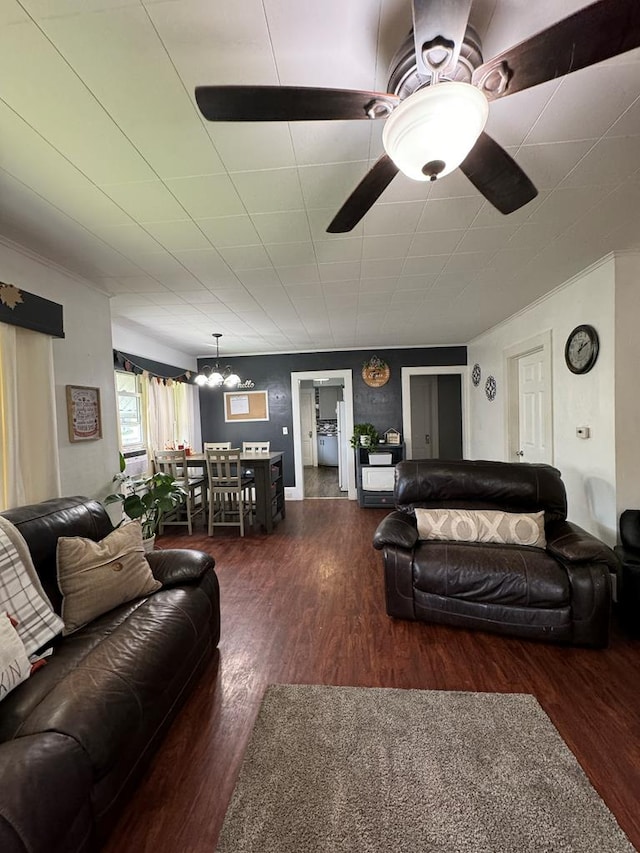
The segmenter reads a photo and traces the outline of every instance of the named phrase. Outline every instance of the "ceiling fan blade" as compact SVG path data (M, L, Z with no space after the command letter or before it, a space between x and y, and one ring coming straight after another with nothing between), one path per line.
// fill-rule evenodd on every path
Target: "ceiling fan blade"
M429 78L434 72L443 73L451 71L455 68L466 29L472 0L413 0L412 6L413 14L413 30L418 74Z
M640 4L635 0L599 0L484 63L474 71L472 81L491 100L517 92L610 58L640 46Z
M531 201L538 193L536 188L524 172L504 149L483 131L472 150L460 166L464 174L489 202L503 214L512 213Z
M372 206L396 175L399 170L387 154L383 154L358 185L348 198L327 228L327 233L344 233L352 230Z
M397 95L355 90L284 86L233 86L199 86L194 90L198 106L205 118L211 121L283 121L359 119L384 118L401 102Z

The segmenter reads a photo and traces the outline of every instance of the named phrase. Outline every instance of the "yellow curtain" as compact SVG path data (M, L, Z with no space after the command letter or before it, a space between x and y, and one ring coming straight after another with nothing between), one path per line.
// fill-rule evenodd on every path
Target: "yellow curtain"
M50 336L0 323L0 510L59 496L61 492L56 417L52 343Z
M167 447L185 443L189 446L199 449L199 433L196 420L198 396L196 387L182 382L172 382L168 384L148 376L142 383L142 401L146 419L146 432L149 450L152 455L155 450L161 450Z

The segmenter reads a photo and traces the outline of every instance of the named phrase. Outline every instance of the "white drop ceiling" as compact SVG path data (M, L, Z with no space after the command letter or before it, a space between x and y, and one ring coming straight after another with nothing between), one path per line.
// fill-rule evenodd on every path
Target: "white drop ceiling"
M640 249L640 50L491 104L487 131L511 153L540 191L535 201L506 218L494 210L458 171L434 184L415 183L399 175L352 233L330 236L324 229L381 151L382 122L207 123L198 111L192 92L198 84L279 84L385 90L389 61L411 28L411 7L406 0L129 0L0 0L0 234L68 268L110 294L113 322L193 355L211 353L212 332L222 332L221 355L463 343L535 300L610 251ZM475 0L470 20L481 36L485 59L588 4L580 0Z

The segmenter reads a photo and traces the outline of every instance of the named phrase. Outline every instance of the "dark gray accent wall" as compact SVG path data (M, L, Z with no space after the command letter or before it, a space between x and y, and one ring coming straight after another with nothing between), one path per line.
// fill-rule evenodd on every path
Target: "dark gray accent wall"
M463 459L462 433L462 402L461 398L462 390L460 375L455 375L440 374L438 378L438 419L439 441L439 459Z
M354 417L355 423L370 422L381 432L393 427L402 430L401 368L409 366L430 366L467 365L466 346L453 347L433 347L417 349L367 350L314 353L304 353L224 358L224 364L230 363L242 380L253 380L255 390L269 390L269 422L224 423L223 389L200 388L200 403L203 441L231 441L234 446L240 446L244 440L270 440L272 450L284 451L284 477L286 486L294 486L293 430L291 388L291 372L351 369L353 375ZM363 364L374 354L385 360L390 367L391 375L388 383L380 388L371 388L364 383L361 374ZM198 359L198 369L212 360ZM288 435L282 435L283 426L288 429Z

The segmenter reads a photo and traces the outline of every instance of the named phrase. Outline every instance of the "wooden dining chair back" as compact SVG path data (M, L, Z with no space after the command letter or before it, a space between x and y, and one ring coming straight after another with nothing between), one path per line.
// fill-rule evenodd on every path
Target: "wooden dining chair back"
M253 478L245 476L242 470L240 450L218 450L206 449L205 454L209 494L208 535L212 537L215 526L240 526L240 536L244 537L245 520L252 524L252 510L250 490L254 482Z
M247 441L242 443L242 453L270 453L270 441Z
M204 476L191 476L188 467L189 458L184 450L163 450L154 452L155 471L168 474L183 487L187 495L183 503L162 517L158 532L162 534L165 525L186 525L190 536L193 532L193 519L204 512L206 504L206 482Z
M206 450L231 450L231 441L225 442L203 442L203 451L206 452Z
M243 443L242 450L243 454L256 453L270 453L270 441L247 441ZM253 485L250 492L250 496L252 510L255 514L256 502L256 498L255 485ZM244 472L245 477L249 477L254 478L254 472L251 467L251 463L247 461L247 467L245 467Z

